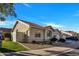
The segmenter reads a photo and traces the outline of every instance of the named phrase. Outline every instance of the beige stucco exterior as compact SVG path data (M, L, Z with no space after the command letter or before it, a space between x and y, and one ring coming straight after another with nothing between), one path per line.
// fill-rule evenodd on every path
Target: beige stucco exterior
M25 24L19 21L14 30L12 33L12 37L14 42L18 41L23 42L24 38L24 34L30 35L25 32L28 30L29 30L29 25L27 24Z
M44 37L44 35L43 32L44 34L43 30L39 29L40 28L31 27L30 32L29 42L30 41L43 41ZM39 33L40 33L41 36L39 37L35 37L35 33L36 34Z
M39 26L35 26L35 27L28 24L26 24L20 21L19 20L12 33L13 42L14 41L15 42L19 41L20 42L27 42L38 41L42 41L40 42L45 41L49 41L49 39L50 39L55 35L57 35L57 38L59 38L58 34L59 36L58 32L53 31L51 28L49 30L45 29L47 30L40 29L42 28ZM51 37L47 36L47 31L51 31L52 35L50 36ZM39 33L40 33L40 37L35 37L35 34Z

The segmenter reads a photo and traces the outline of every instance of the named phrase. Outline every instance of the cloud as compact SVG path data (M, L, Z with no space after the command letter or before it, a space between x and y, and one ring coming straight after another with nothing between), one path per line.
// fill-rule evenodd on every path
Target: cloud
M0 21L0 25L3 25L5 22L4 21Z
M49 25L56 28L60 28L65 27L63 25L59 25L54 23L44 23L48 26Z
M0 21L0 27L12 27L13 24L14 26L15 21Z
M22 5L26 5L25 6L30 8L31 6L29 4L25 3Z
M43 23L47 25L45 26L49 26L50 25L54 28L56 28L60 30L67 31L72 31L79 32L79 28L68 27L68 26L57 24L49 22L50 23Z

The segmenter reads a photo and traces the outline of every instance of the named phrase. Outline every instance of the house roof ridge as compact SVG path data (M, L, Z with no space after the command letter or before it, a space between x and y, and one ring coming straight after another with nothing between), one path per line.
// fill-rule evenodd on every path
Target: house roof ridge
M46 29L49 30L47 29L52 28L54 31L54 29L51 25L45 26L41 26L41 25L30 22L23 20L17 20L15 21L20 21L26 24L28 24L32 26L36 26L42 29Z
M21 21L25 23L29 24L33 26L37 26L44 27L40 25L35 23L30 22L23 20L18 20L16 21Z

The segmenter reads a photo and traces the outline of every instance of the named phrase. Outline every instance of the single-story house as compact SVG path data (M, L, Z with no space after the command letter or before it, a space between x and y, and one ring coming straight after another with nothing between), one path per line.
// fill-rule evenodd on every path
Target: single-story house
M65 37L74 36L73 34L65 31L61 31L62 35L67 36Z
M77 36L77 32L71 31L64 31L71 34L73 35L71 36Z
M51 26L46 26L44 27L37 24L36 24L29 22L21 20L17 20L14 26L13 25L12 33L12 37L14 42L18 42L16 41L21 42L31 42L36 41L41 42L45 41L43 42L48 41L49 41L49 39L53 38L55 36L57 36L55 37L59 39L60 38L59 34L60 34L58 30L53 29L53 27Z
M61 38L67 39L65 38L70 37L74 35L68 32L62 31L61 32Z

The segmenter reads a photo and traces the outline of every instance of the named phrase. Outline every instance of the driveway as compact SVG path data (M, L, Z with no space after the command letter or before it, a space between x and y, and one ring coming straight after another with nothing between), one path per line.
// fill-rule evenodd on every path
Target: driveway
M58 43L54 44L54 46L58 46L63 47L73 48L74 49L79 47L79 41L71 41L73 42L62 43Z
M16 52L6 53L2 53L6 56L52 56L53 55L54 56L58 55L69 52L75 50L71 48L59 47L52 47L50 48L41 49L35 50L26 51Z

